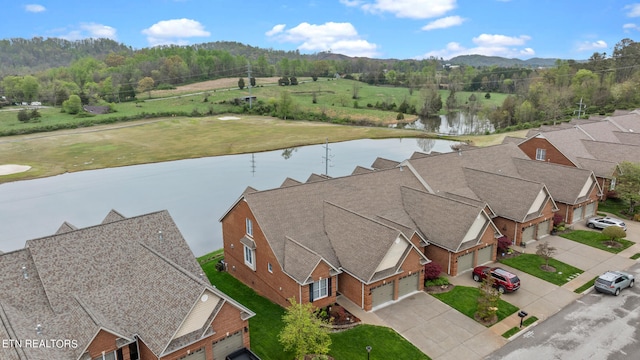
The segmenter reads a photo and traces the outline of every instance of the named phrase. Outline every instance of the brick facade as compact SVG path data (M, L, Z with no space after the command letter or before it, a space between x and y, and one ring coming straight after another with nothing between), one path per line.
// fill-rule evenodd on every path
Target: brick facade
M534 137L529 139L518 145L521 150L532 160L537 160L536 155L537 149L544 149L546 152L546 157L545 161L552 163L570 166L575 167L573 163L555 147L550 143L546 139L537 137Z
M458 257L466 255L471 252L474 253L473 266L481 265L478 262L478 251L488 246L495 246L491 256L491 260L496 261L497 241L493 227L489 226L485 230L481 236L481 240L479 244L473 247L457 253L452 252L448 250L432 244L426 247L424 251L425 256L442 267L443 272L447 273L448 275L455 276L459 275L458 262Z
M554 212L552 203L551 201L547 201L542 211L540 216L521 223L501 217L493 218L494 222L503 235L507 236L516 245L522 245L522 234L525 229L531 226L536 227L534 231L534 239L537 239L550 233L552 226ZM537 225L548 220L552 221L549 228L549 233L545 234L537 234Z
M224 254L228 272L246 285L252 288L260 295L283 307L289 306L288 298L294 298L298 303L309 301L309 285L302 286L283 271L247 203L241 200L236 205L222 220ZM337 290L337 276L330 276L330 267L322 261L313 272L312 277L314 281L331 277L331 287L332 293L327 297L313 302L316 307L323 307L335 303ZM253 222L253 234L252 238L256 245L255 254L255 261L256 267L255 271L244 263L244 247L240 240L247 235L245 226L247 218ZM269 263L271 267L271 273L269 269Z
M118 349L116 342L117 336L109 332L102 330L100 330L89 345L87 351L92 359L97 357L104 353L108 352L112 352Z

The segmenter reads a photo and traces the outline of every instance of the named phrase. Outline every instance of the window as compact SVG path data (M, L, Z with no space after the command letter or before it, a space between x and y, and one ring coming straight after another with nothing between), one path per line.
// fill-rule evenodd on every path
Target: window
M253 236L253 231L252 220L248 218L246 220L246 234Z
M310 285L310 301L312 302L319 299L326 297L330 294L331 290L331 284L330 279L321 279L311 284Z
M245 264L251 268L253 270L255 270L255 250L245 245L244 248L244 260Z
M614 189L615 191L616 183L616 178L612 178L610 184L609 190L613 191Z
M536 160L545 161L546 161L546 149L537 148L536 151Z
M268 270L271 274L273 271L272 264L270 263L268 263Z
M93 359L95 360L114 360L116 359L116 355L114 351L110 351L112 352L106 352L96 358Z

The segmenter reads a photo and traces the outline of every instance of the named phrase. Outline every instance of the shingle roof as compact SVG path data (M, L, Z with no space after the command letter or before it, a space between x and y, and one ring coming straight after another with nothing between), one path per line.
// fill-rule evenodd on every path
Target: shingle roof
M397 161L387 159L379 157L374 160L374 161L371 166L372 168L377 170L380 169L388 169L393 168L401 164Z
M301 182L297 180L287 177L280 186L281 187L285 187L290 186L297 185L301 184Z
M351 174L354 175L371 172L375 170L367 168L360 166L356 166Z
M514 162L520 174L523 178L545 184L554 200L558 202L569 204L574 204L586 200L579 195L590 178L593 182L592 186L597 186L596 180L591 170L584 169L539 161L522 159L514 159Z
M608 178L612 178L616 170L617 163L613 161L608 161L595 159L577 158L575 164L581 168L592 170L597 177Z
M397 168L386 170L382 170L282 188L278 188L244 195L246 200L281 266L285 261L285 243L287 238L293 239L320 257L334 268L339 269L342 265L322 220L325 216L325 202L328 202L373 221L382 218L401 224L406 228L415 229L415 225L403 208L400 193L400 186L404 185L420 189L421 184L409 170ZM290 275L301 284L307 279ZM291 270L291 272L298 274L306 271ZM413 234L405 234L408 238Z
M306 179L306 183L308 183L326 180L332 178L328 176L323 174L311 174L307 180Z
M50 349L25 349L31 359L77 359L100 328L131 339L137 333L155 354L160 354L171 341L173 335L199 298L204 289L208 289L248 314L253 314L210 285L207 280L199 276L201 269L168 212L163 211L140 216L118 220L116 216L108 216L111 222L28 241L25 249L0 255L0 304L17 339L29 339L37 336L34 330L37 323L42 325L42 333L46 338L77 339L80 346L76 349L66 348L55 353ZM5 358L4 350L0 348L0 358Z

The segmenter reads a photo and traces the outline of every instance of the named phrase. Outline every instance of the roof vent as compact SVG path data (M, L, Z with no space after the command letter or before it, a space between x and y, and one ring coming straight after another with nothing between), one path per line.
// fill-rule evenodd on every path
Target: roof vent
M161 230L159 230L158 233L158 239L162 241L163 239L163 235Z
M26 266L22 266L22 272L24 279L28 279L29 277Z
M37 335L42 335L42 325L38 323L35 329Z

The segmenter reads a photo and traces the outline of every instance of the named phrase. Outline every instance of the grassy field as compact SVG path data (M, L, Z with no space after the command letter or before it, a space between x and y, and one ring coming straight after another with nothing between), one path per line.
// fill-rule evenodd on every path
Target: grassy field
M201 117L158 117L40 133L0 137L0 164L16 164L32 166L30 171L0 177L0 183L55 175L68 172L201 157L264 151L322 143L327 139L331 142L368 138L429 137L435 136L418 130L404 130L385 127L357 127L305 121L285 121L270 117L238 115L239 120L222 121L223 115ZM274 78L264 80L260 78L251 93L266 102L277 101L282 91L289 91L297 107L307 111L324 112L332 116L373 120L379 124L395 123L396 112L375 110L366 106L378 102L419 102L419 90L410 95L406 88L372 86L351 80L319 79L316 83L304 78L300 85L284 87L273 84ZM131 117L143 114L178 112L190 113L194 110L201 113L228 111L231 106L220 102L249 94L248 90L233 89L232 79L187 85L173 90L154 91L149 101L115 104L117 113L98 115L90 119L106 119L110 117ZM42 116L36 123L20 123L16 111L0 110L0 132L14 129L61 124L77 126L87 120L63 113L57 108L39 109ZM525 130L516 133L481 136L464 136L449 139L469 142L481 146L499 144L505 135L524 137ZM486 106L501 104L501 94L495 94L488 100L476 93L477 98ZM359 108L354 108L352 98L354 87L358 88ZM464 104L470 93L459 92L460 102ZM311 103L315 91L317 104ZM146 94L140 94L140 99L146 99Z
M549 265L555 268L555 272L542 271L541 266L545 264L545 260L540 256L533 254L521 254L520 256L500 260L500 262L556 285L561 286L570 281L570 276L583 273L583 270L579 269L567 264L554 259L549 259Z
M479 289L475 287L456 286L447 293L431 294L433 296L467 316L475 320L475 314L477 310L479 293ZM500 298L498 305L498 313L497 311L498 321L500 321L519 310L517 307Z
M575 230L568 233L561 234L560 236L586 245L612 253L618 253L635 244L634 242L624 239L615 240L620 244L620 247L611 247L605 243L611 239L599 232L583 230Z

